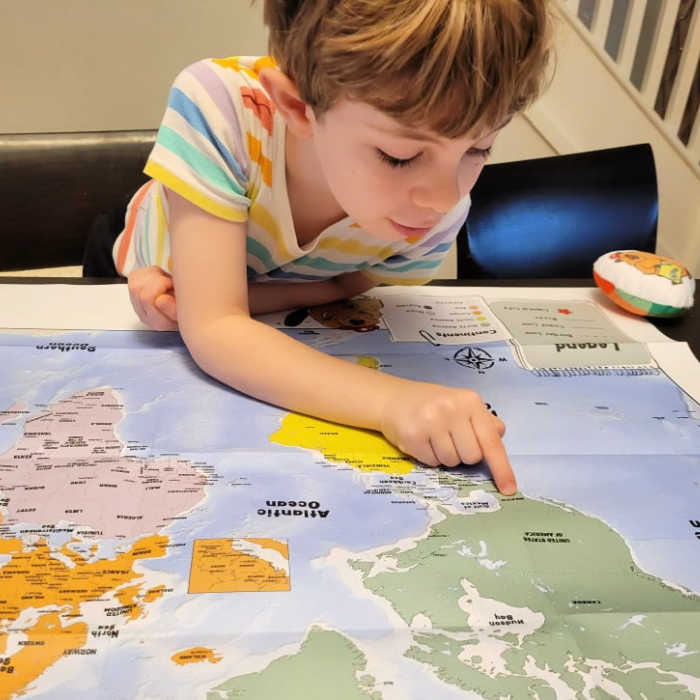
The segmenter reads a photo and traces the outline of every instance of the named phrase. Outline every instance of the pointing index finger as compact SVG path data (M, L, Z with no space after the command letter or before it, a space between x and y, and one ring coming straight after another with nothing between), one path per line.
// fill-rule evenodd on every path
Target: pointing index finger
M517 484L515 476L504 446L489 416L485 414L484 418L478 417L472 420L475 435L481 448L484 459L487 463L491 472L496 486L503 495L513 495L517 490Z

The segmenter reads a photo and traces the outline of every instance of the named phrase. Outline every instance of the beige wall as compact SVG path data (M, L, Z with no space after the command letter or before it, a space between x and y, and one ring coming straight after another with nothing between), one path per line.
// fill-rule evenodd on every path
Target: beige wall
M197 59L212 56L265 54L267 40L262 21L262 0L251 7L250 0L35 0L28 2L0 1L0 133L136 129L157 127L163 112L170 83L180 69Z

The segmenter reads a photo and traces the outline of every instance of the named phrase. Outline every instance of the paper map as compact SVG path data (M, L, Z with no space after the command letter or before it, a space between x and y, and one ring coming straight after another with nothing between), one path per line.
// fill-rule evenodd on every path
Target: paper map
M462 343L394 342L383 328L360 333L336 328L290 328L281 332L375 371L475 389L507 425L506 443L521 489L514 497L501 497L484 468L429 469L402 455L377 434L328 423L257 402L208 378L194 365L177 333L92 332L3 334L0 341L0 696L31 698L207 698L372 698L694 698L700 696L700 439L697 405L657 369L635 374L612 370L571 376L540 376L519 366L507 341Z

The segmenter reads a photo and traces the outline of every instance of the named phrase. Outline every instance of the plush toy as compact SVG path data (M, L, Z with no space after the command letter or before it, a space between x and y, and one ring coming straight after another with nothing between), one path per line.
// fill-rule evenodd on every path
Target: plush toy
M653 253L631 250L622 250L604 254L595 261L593 268L593 276L598 287L613 301L626 310L639 315L663 317L678 316L693 306L695 284L687 269L676 261Z

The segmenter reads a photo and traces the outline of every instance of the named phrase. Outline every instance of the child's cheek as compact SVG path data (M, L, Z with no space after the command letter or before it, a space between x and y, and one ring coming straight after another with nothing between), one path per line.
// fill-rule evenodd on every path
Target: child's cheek
M469 164L461 169L459 174L458 185L460 193L463 196L471 191L483 169L484 162Z

